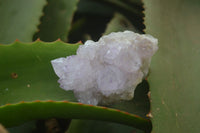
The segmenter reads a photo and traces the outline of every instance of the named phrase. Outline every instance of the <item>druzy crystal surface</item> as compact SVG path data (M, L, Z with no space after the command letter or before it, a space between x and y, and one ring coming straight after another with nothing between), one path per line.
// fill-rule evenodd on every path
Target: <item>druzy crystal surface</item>
M86 41L84 45L80 45L77 51L76 55L69 56L65 58L59 58L51 61L55 72L59 78L60 87L66 90L73 90L76 97L78 101L83 103L96 105L99 103L104 104L108 104L115 101L124 100L131 100L134 95L134 91L136 87L147 75L150 64L151 58L158 48L157 43L159 42L155 38L149 35L142 35L129 31L122 32L113 33L106 35L101 38L96 42L90 40Z

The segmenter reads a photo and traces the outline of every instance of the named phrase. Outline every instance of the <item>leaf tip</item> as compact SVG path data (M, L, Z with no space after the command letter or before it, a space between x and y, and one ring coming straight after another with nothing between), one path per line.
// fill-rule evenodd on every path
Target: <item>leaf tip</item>
M52 100L47 100L47 102L55 102Z
M37 37L36 42L40 42L41 41L39 37L38 39Z
M90 104L87 106L93 107L95 105Z
M15 42L19 42L19 39L16 39Z
M79 105L83 105L83 103L78 103Z
M153 118L153 116L150 111L146 116L146 117Z
M121 110L117 109L116 110L117 112L121 112Z
M124 112L124 114L128 115L132 115L128 112Z
M69 101L63 101L63 103L69 103Z
M59 38L55 41L61 41L61 39Z
M147 94L147 95L150 100L151 96L151 94L150 90Z
M40 102L40 100L36 100L33 102L37 102L35 103Z
M102 109L109 109L106 107L102 107Z
M12 104L8 103L4 105L6 105L7 106Z
M80 40L81 41L79 41L76 43L82 44L84 43Z

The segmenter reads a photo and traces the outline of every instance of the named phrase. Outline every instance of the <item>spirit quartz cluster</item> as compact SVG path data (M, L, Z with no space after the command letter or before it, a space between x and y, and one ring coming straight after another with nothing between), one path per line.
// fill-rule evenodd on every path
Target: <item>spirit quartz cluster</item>
M59 58L51 61L56 74L57 74L60 79L57 81L60 83L60 87L66 90L73 90L74 94L78 101L87 104L91 104L96 105L99 103L104 104L108 104L115 101L124 100L131 100L134 95L134 91L136 87L147 75L150 64L151 58L158 48L157 43L159 42L155 38L149 35L142 35L129 31L113 33L106 35L101 38L96 42L90 40L86 41L84 45L80 45L77 51L77 55L69 56L65 58Z

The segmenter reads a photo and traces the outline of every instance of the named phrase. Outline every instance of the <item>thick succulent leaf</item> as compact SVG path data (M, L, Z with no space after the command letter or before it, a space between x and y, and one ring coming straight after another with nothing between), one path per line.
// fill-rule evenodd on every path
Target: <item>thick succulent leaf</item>
M30 102L32 103L25 102L17 104L1 106L0 109L0 121L3 125L8 127L11 126L28 121L38 119L45 119L53 117L56 118L64 118L69 119L67 118L84 119L92 119L108 121L120 123L132 126L142 130L147 131L151 130L151 124L150 120L125 112L118 110L97 106L87 105L79 103L74 103L66 101L60 102L56 102L50 101L42 102L39 101L35 102Z
M199 72L200 65L199 61L200 57L200 43L199 39L200 31L200 25L199 27L200 17L199 13L200 11L200 0L170 0L166 1L154 0L144 0L146 9L145 14L146 14L145 23L147 28L146 32L158 38L159 42L159 49L158 53L154 56L151 65L151 73L149 77L152 102L152 112L153 132L156 133L195 133L199 132L200 122L199 123L200 113L200 103L199 105L200 97L199 98L200 90L199 80L200 70Z
M55 74L50 62L52 60L59 57L64 57L75 54L77 49L79 45L78 44L74 45L68 44L58 41L51 43L46 43L39 41L33 42L35 43L28 44L17 42L11 45L0 45L0 102L0 106L8 103L17 103L21 101L45 100L64 100L75 101L75 99L72 92L62 90L57 82L58 78Z
M132 127L125 125L123 125L115 123L107 122L103 121L89 120L72 120L71 124L67 132L68 133L144 133L144 131L136 129Z
M34 39L40 38L43 41L47 41L49 42L57 40L59 38L63 41L67 41L67 38L73 16L74 13L77 8L77 6L78 0L48 0L48 5L45 7L44 11L44 15L41 19L41 24L39 27L39 31L34 37Z
M129 30L136 32L138 32L132 24L126 17L119 13L115 13L112 19L107 25L106 30L104 34L106 35L112 32L116 32L120 31Z
M46 0L0 0L0 42L6 44L8 44L12 42L17 39L22 40L20 41L31 42L32 40L32 38L37 29L38 23L39 25L39 20L42 15L42 10L46 3Z

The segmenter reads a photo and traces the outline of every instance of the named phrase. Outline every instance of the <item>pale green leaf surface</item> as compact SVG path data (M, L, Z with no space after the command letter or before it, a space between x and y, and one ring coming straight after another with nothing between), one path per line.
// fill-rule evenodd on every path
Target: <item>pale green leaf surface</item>
M200 116L200 103L199 105L200 97L200 89L199 80L200 70L199 72L200 65L199 60L200 62L200 24L199 26L200 18L200 0L170 0L166 1L156 0L144 0L146 9L145 13L146 19L145 17L146 32L158 38L159 42L159 49L157 53L153 58L151 65L151 73L149 78L150 84L151 95L152 103L152 111L153 133L198 133L199 131L200 124L199 120Z
M18 39L24 42L31 42L34 34L37 30L37 27L39 23L39 20L42 15L42 10L46 3L46 0L0 0L0 43L8 44L11 43L17 39Z
M74 13L77 8L77 6L78 0L48 0L48 4L45 8L44 11L44 15L41 20L41 24L39 27L39 31L34 37L34 39L40 38L42 41L46 41L51 42L56 40L59 38L63 41L67 41L67 38L69 30L71 26L71 23L73 16Z

